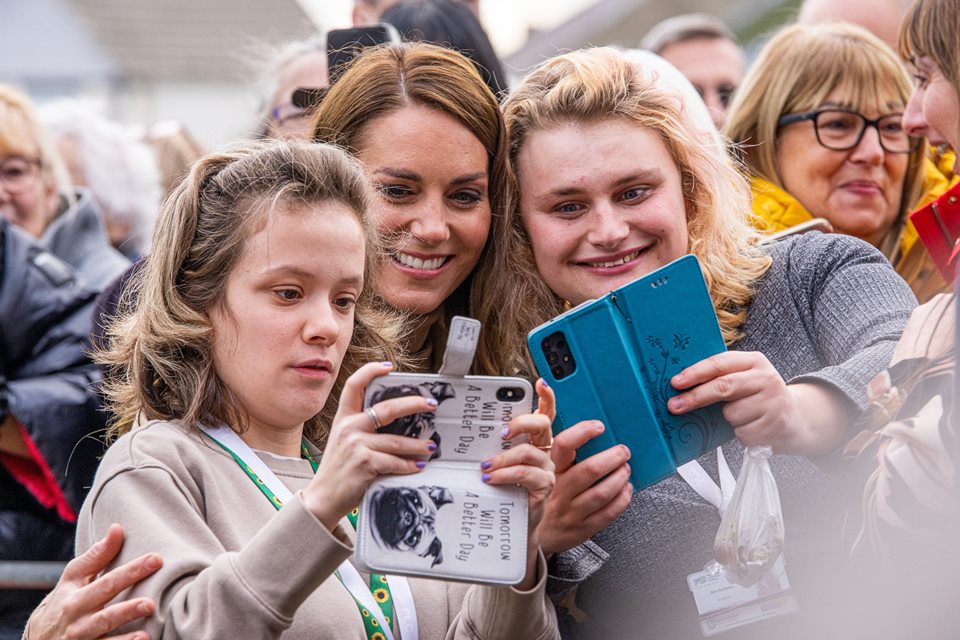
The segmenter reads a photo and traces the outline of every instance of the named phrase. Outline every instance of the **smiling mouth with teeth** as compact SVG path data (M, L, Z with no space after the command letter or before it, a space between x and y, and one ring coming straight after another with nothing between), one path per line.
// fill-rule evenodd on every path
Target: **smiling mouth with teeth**
M422 270L436 270L443 266L449 258L448 256L426 259L419 258L403 253L398 253L393 256L394 260L400 264L407 267Z
M586 262L585 264L590 267L597 268L610 268L622 265L637 258L641 252L641 250L637 250L616 260L607 262Z

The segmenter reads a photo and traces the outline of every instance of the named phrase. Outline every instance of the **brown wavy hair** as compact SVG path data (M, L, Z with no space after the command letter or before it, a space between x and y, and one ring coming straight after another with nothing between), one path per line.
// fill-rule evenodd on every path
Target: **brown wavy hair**
M264 226L275 208L296 209L332 202L344 205L354 212L366 231L365 288L356 305L353 334L331 394L338 398L345 379L366 361L400 358L395 346L398 323L392 313L374 304L373 266L379 245L369 213L370 190L361 166L346 153L331 146L289 141L260 141L240 144L201 158L163 203L156 225L151 253L128 287L120 309L126 310L108 326L109 345L94 355L108 369L105 391L109 409L114 413L111 435L122 434L144 420L180 420L190 428L223 423L243 432L248 421L234 395L217 374L212 357L213 330L208 312L224 301L227 278L245 250L246 240ZM321 412L305 422L305 435L322 447L338 403L328 401Z
M674 95L612 47L579 50L550 59L525 77L503 105L510 139L510 158L515 171L519 151L530 134L572 122L590 122L616 118L653 132L663 141L679 172L685 200L690 252L698 256L726 344L737 341L757 282L772 261L757 245L760 238L748 223L750 212L749 186L734 164L711 145L704 145L697 129ZM508 213L508 221L493 240L495 260L485 263L477 278L480 304L478 316L494 344L500 345L498 366L506 372L530 375L535 371L525 346L526 332L564 311L565 302L548 288L536 268L530 240L524 227L518 199Z
M496 250L493 239L502 236L508 223L507 217L512 189L505 124L497 99L480 76L472 62L457 52L427 43L404 43L379 46L366 51L353 62L325 96L314 116L312 137L316 141L336 144L355 154L364 148L367 126L375 120L410 105L422 105L445 113L464 126L481 142L488 155L488 195L492 211L491 231L478 263L484 265ZM456 313L474 314L484 303L473 282L478 267L450 297L444 306L447 318ZM481 333L474 370L482 373L497 374L495 353L500 347L493 339L488 325ZM429 153L429 141L424 141L424 153Z

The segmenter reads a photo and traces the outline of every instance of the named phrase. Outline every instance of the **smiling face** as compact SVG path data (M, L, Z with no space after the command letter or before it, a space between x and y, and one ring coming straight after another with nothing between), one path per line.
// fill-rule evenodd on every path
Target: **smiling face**
M879 133L875 128L867 127L859 144L852 149L844 151L831 150L818 143L813 122L803 121L781 127L777 138L776 161L785 190L795 197L812 216L827 219L836 231L860 238L878 247L890 229L901 208L901 197L909 155L886 152L880 145ZM835 92L828 96L825 102L814 109L836 107L852 109L871 119L901 112L904 106L892 93L881 109L848 104Z
M688 253L686 211L679 172L668 150L657 134L618 118L585 123L571 123L529 133L517 157L522 217L531 242L537 268L550 290L574 305L603 295Z
M218 376L234 395L250 421L250 429L265 432L287 431L317 414L325 404L352 336L355 302L362 293L365 248L363 232L357 216L343 204L329 203L290 210L279 208L269 213L264 227L247 240L244 251L227 278L223 302L209 312L213 333L213 361Z
M904 112L903 121L904 128L912 135L919 137L928 137L931 144L936 145L947 144L955 150L960 149L960 99L957 88L944 76L940 68L932 58L924 56L913 60L914 90Z
M401 247L381 261L378 277L379 291L389 304L402 311L424 314L434 311L463 283L476 266L486 242L491 222L491 211L488 188L488 155L483 145L467 128L445 113L420 105L403 108L373 120L363 129L358 155L380 196L372 209L380 230L388 237L402 236Z

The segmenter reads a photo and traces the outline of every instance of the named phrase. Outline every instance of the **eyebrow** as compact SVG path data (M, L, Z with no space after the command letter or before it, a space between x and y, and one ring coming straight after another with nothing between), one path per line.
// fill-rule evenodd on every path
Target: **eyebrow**
M423 181L423 178L418 173L406 169L390 167L381 167L374 170L372 174L381 174L400 179L412 181ZM456 177L449 182L453 185L460 185L484 179L486 179L488 175L486 171L481 171Z
M281 266L268 269L260 275L265 279L280 276L291 276L303 279L311 279L316 275L312 273L296 266ZM355 276L348 276L341 279L337 282L344 285L355 285L362 286L363 282L363 277L359 275Z
M662 179L662 173L658 168L640 170L629 175L623 176L612 183L611 187L619 187L636 182L657 181ZM573 186L555 189L535 197L535 200L539 201L579 194L583 191L580 187Z

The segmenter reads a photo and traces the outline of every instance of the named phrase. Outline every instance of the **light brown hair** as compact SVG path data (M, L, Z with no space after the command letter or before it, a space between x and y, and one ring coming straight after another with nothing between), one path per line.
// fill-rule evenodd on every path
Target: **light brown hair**
M394 345L397 324L391 314L374 305L372 276L377 244L369 214L369 187L358 163L342 151L330 146L288 141L247 142L201 158L164 202L155 228L152 253L126 290L137 302L123 301L126 312L108 326L109 344L96 358L109 367L105 391L110 409L114 412L113 433L124 433L144 419L181 420L190 428L224 423L242 432L248 420L215 369L212 356L213 331L208 312L224 301L227 278L244 251L248 238L264 226L275 210L294 210L331 202L346 206L355 213L366 233L365 288L356 305L353 335L332 392L321 413L305 422L305 436L323 445L345 379L366 361L398 358Z

